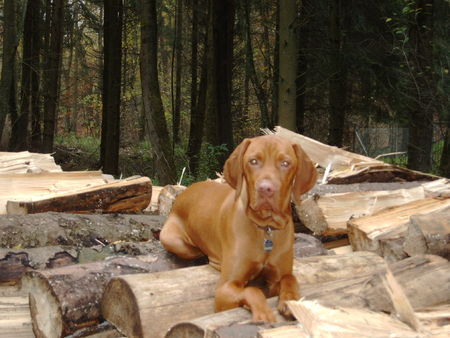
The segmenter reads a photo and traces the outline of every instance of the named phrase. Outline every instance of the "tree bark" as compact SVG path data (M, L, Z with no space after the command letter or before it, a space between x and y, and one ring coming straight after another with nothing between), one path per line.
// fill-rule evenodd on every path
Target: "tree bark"
M141 25L141 46L140 63L141 83L143 95L144 111L146 117L147 131L149 139L152 145L152 150L156 160L155 166L159 180L161 185L172 184L176 181L176 174L171 145L167 124L164 114L164 109L161 97L157 67L157 25L156 4L156 0L142 0Z
M49 45L46 51L46 68L44 74L43 84L44 88L44 125L42 151L48 153L53 152L53 146L57 123L57 113L60 81L60 75L62 55L63 26L64 20L64 9L66 2L65 0L53 0L49 5L51 8L51 13L48 19L49 23Z
M2 65L0 85L0 138L3 132L7 114L15 113L16 107L11 105L15 103L16 88L15 83L15 62L18 43L17 36L16 22L17 14L17 0L5 0L4 5L3 48Z
M310 23L307 17L306 8L310 8L310 4L305 0L303 0L301 11L300 10L298 19L299 23L298 32L298 42L297 65L296 88L296 128L298 133L303 134L304 132L304 124L306 105L306 90L308 62L307 57L309 38Z
M104 60L102 101L103 105L102 112L101 160L102 171L106 173L115 175L119 175L119 157L120 135L120 103L121 99L122 39L122 31L123 7L122 0L112 0L104 2Z
M280 57L279 62L280 72L279 81L278 124L290 130L295 131L297 126L296 121L296 86L297 64L296 56L297 50L297 38L296 34L297 20L297 2L294 0L280 0L279 4L280 8Z
M35 152L39 151L42 146L41 116L40 99L41 92L40 91L40 85L41 79L40 72L41 68L40 64L41 46L42 42L41 41L42 35L41 31L42 23L42 16L41 1L28 1L33 8L32 11L32 45L30 65L31 69L31 109L31 124L30 145L30 149Z

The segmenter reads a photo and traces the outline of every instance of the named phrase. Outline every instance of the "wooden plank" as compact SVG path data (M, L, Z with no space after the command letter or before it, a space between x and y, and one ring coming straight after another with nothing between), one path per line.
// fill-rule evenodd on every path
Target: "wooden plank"
M30 198L19 200L8 200L6 208L8 214L17 215L46 212L50 211L63 212L93 213L96 212L135 212L144 210L150 204L152 189L151 180L147 177L133 177L125 180L79 189L75 189L68 191L42 196L35 196Z

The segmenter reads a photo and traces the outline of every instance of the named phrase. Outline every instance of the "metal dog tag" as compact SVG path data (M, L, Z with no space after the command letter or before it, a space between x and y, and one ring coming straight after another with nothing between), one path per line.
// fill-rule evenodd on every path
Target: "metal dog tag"
M264 239L264 251L268 252L272 251L273 247L273 241L269 239Z

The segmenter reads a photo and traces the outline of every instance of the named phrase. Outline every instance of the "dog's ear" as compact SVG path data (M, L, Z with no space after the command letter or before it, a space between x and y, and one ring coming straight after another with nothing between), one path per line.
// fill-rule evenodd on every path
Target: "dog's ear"
M249 139L244 139L239 145L232 153L226 161L224 167L224 177L226 181L230 186L236 190L236 198L240 195L242 187L244 171L243 170L243 155L252 141Z
M297 169L295 177L295 180L293 184L292 197L295 203L299 205L301 195L305 193L311 189L315 185L317 178L317 171L314 165L308 156L298 144L293 144L293 147L296 154L297 160Z

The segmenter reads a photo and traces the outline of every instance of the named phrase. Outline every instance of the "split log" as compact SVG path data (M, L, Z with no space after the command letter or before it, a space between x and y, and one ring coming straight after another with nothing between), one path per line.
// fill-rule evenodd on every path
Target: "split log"
M413 201L425 199L425 191L423 187L416 187L416 188L387 191L357 192L353 192L320 196L316 195L305 200L296 208L298 216L304 225L316 234L328 236L347 234L347 222L351 219L369 216L383 209L408 203Z
M117 257L101 262L75 265L48 270L27 272L22 279L22 289L29 293L31 315L33 324L33 331L37 337L60 337L65 336L85 327L99 325L102 320L100 313L100 302L105 286L111 277L127 274L161 271L200 264L205 264L204 260L196 260L190 261L182 260L168 253L164 257L150 256L145 256L137 258L125 257Z
M182 193L186 188L185 186L177 185L165 185L159 194L158 201L158 206L159 214L164 216L168 216L172 208L174 202L178 195Z
M31 320L28 302L28 297L24 296L2 296L0 299L0 337L34 338L32 330Z
M42 172L62 172L61 166L57 165L56 164L52 154L31 153L27 151L21 152L0 152L0 173L14 173L19 174L19 173Z
M330 146L300 134L295 133L289 130L279 126L275 127L275 134L279 136L287 139L294 143L298 143L314 163L318 163L322 168L326 168L331 163L333 169L346 168L358 163L366 162L383 163L383 162L372 159L372 158L346 151L334 146ZM271 134L272 132L264 130L265 133Z
M385 288L382 278L386 273L386 266L382 266L371 273L355 273L341 279L311 284L301 284L301 290L304 301L320 302L320 306L333 308L338 307L352 308L353 313L357 313L363 309L378 312L383 311L392 313L394 310L392 301ZM446 290L450 287L449 282L450 263L441 257L435 256L416 256L394 264L390 265L390 269L397 280L404 290L406 295L415 309L426 307L430 304L448 303L450 296ZM216 336L219 329L231 326L235 323L245 323L251 319L251 313L241 308L230 310L180 322L172 326L167 337L193 337ZM436 313L430 316L430 320L436 321L444 318L447 313L445 309L432 309ZM295 335L302 332L291 327L286 332L283 328L275 329L270 333L287 333ZM278 335L265 335L267 331L260 331L258 337L278 337ZM274 309L276 302L276 297L269 299L269 305ZM313 324L313 317L309 321L301 321L302 325ZM328 314L323 313L322 320L334 318ZM427 315L416 315L421 320ZM371 338L374 331L367 331ZM342 323L354 323L350 319ZM158 311L158 318L161 318L162 313ZM401 327L409 328L401 322ZM435 332L440 332L446 329L441 329ZM198 313L192 313L193 317ZM312 337L309 333L306 337ZM419 276L418 280L413 280Z
M64 192L85 187L91 187L105 184L105 180L101 171L92 171L84 172L48 172L19 174L15 173L9 174L0 174L0 214L5 214L7 201L10 200L25 198L30 198L58 192Z
M139 274L114 278L107 285L102 302L102 313L105 319L112 323L128 337L162 337L171 326L178 322L214 313L214 290L220 274L210 266L201 266L158 273L148 274ZM321 256L295 259L294 272L302 288L307 284L320 283L375 271L385 266L385 262L377 255L362 252L349 255L335 256Z
M403 246L403 250L410 256L421 254L435 254L450 259L450 207L444 210L424 215L417 215L411 216L405 236L405 240Z
M165 218L157 216L112 214L107 215L97 214L71 214L50 212L46 213L25 215L0 215L0 247L7 248L19 247L24 248L65 245L90 247L99 244L98 240L105 244L109 244L118 241L146 241L153 238L152 230L157 231L161 229Z
M349 168L344 170L332 172L328 178L327 182L331 184L350 184L366 182L397 182L420 181L430 181L439 179L439 177L429 174L427 174L386 163L374 163L360 163L353 165Z
M140 177L136 178L131 178L107 184L60 193L32 197L31 199L23 200L8 201L6 208L8 214L20 215L53 211L83 213L91 213L100 211L106 213L123 212L135 212L144 210L150 203L151 199L152 187L150 179L146 177Z
M407 255L403 250L403 245L405 233L407 229L409 218L414 215L421 214L426 214L444 209L450 206L450 199L440 200L430 198L412 202L401 206L383 210L374 215L357 219L353 219L348 222L348 232L351 245L354 251L362 250L375 252L383 257L389 262L393 262L407 257Z
M450 262L441 257L432 255L416 256L388 265L393 275L405 292L406 296L415 310L421 308L443 303L450 301ZM359 308L367 307L375 311L383 311L391 313L394 311L392 302L385 288L382 277L386 272L381 269L378 273L365 275L361 274L349 279L343 279L329 283L323 283L312 287L306 286L301 290L304 297L309 300L317 300L325 306L339 306Z
M394 318L384 313L379 313L365 309L358 309L338 307L331 308L323 306L317 302L301 300L302 301L288 301L289 307L298 321L300 322L306 331L305 337L339 336L342 337L360 337L364 338L397 336L400 337L418 337L418 332L412 329L405 324ZM261 337L269 337L266 332L262 332Z

